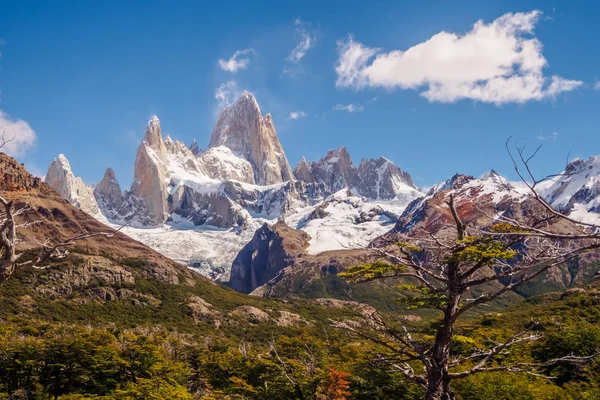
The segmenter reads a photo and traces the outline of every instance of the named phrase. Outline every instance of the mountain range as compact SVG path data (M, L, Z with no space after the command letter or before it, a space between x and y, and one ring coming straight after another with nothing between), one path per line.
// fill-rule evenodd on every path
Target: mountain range
M443 196L453 191L462 202L461 212L471 215L476 224L527 202L532 193L522 184L511 183L493 170L478 179L459 174L434 186L426 192L416 186L409 174L384 157L362 160L357 167L345 147L330 151L318 161L309 162L304 158L292 169L277 136L272 116L262 114L258 103L252 94L244 92L237 101L224 109L218 118L207 149L202 151L195 140L189 146L169 137L163 138L159 119L155 116L149 121L135 160L134 182L129 190L122 190L111 168L107 168L103 180L93 187L75 176L65 156L60 154L51 164L45 179L63 198L102 222L114 225L127 224L123 232L175 260L183 263L212 279L231 282L233 288L249 293L266 284L271 286L260 291L273 293L277 282L284 282L292 264L316 265L306 260L323 260L330 252L346 260L345 251L353 251L362 257L361 251L393 233L434 227L445 219ZM590 222L600 220L600 156L587 160L577 159L570 162L563 173L542 184L539 191L552 206L580 220ZM269 249L277 242L283 251L278 255L271 255ZM291 253L283 242L294 243ZM480 214L484 208L489 214Z

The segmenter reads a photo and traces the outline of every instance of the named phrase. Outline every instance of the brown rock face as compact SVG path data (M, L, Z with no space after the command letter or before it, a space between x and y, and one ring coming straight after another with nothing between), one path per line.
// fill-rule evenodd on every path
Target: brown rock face
M149 222L153 224L159 224L165 221L169 212L168 203L168 192L167 188L169 180L168 159L168 154L167 149L163 141L160 126L160 122L155 115L148 124L145 136L137 151L135 164L134 181L131 189L131 193L143 201L148 211Z
M260 185L269 185L283 182L293 179L293 174L282 147L277 136L271 115L267 114L263 117L257 102L252 94L244 92L236 102L224 110L219 117L212 135L209 147L225 146L230 149L237 155L246 159L253 167L255 182Z
M22 164L19 163L14 159L3 153L0 153L0 191L5 192L25 192L37 190L42 190L45 192L50 192L52 191L49 186L44 184L41 178L35 177L27 172Z
M41 288L45 287L52 292L73 290L92 282L100 281L106 285L112 284L131 283L131 276L141 276L169 283L181 283L180 279L190 279L193 272L119 232L111 237L101 236L91 237L77 242L68 249L74 258L82 261L71 264L66 263L65 268L50 271L47 275L41 275L40 282L32 281L32 286ZM0 178L0 194L9 201L13 201L15 209L27 209L19 217L21 223L38 222L18 230L23 239L18 245L18 250L36 249L49 238L54 244L83 233L93 234L112 230L91 216L70 204L57 193L51 186L32 176L12 158L0 153ZM133 266L122 264L114 260L140 260Z
M303 157L296 167L294 169L294 175L297 180L303 181L307 183L311 183L318 182L312 171L311 165L307 162L306 158Z
M270 280L281 270L293 264L296 257L303 253L308 246L310 237L305 232L295 230L287 226L284 222L280 221L272 226L265 224L257 230L253 238L238 254L232 265L231 276L229 286L242 293L249 293L254 289Z

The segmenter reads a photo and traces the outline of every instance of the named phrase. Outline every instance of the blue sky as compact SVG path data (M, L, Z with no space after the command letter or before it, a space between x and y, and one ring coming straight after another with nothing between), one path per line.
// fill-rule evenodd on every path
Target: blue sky
M470 1L388 2L336 1L273 2L15 1L0 2L0 124L22 138L8 150L34 172L43 174L53 157L64 152L76 173L89 183L98 183L106 167L113 167L122 186L128 187L132 180L135 153L149 118L158 114L164 133L188 143L196 137L201 147L207 146L219 108L218 89L230 96L244 89L255 93L263 113L270 112L292 167L303 156L315 161L330 149L346 145L356 164L365 157L387 156L412 175L418 185L431 185L457 172L479 175L491 167L514 179L503 145L509 135L530 146L545 145L535 165L541 175L562 169L567 156L587 157L600 154L600 71L599 32L596 20L600 4L563 1Z

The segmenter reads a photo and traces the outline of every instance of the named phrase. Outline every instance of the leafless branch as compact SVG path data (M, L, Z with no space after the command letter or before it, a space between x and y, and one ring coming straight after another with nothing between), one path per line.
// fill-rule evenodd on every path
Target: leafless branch
M10 138L7 139L6 136L6 128L3 132L1 137L0 138L0 149L1 149L7 144L11 142L16 138L16 134L15 134Z
M523 373L534 376L550 379L554 379L554 377L542 374L536 371L542 368L546 368L560 364L582 365L591 361L596 355L588 355L590 356L579 357L571 355L552 359L546 362L534 363L519 363L507 366L483 367L476 366L465 371L449 374L452 379L463 378L472 375L476 373L505 371Z
M27 266L31 266L37 268L44 268L41 264L45 263L51 258L60 253L60 249L65 247L74 245L77 242L82 240L100 236L111 237L123 229L125 225L113 231L107 232L84 233L70 237L64 241L53 244L48 240L40 246L39 253L34 258L28 261L19 262L25 253L17 253L16 249L17 241L17 229L27 227L36 224L41 223L44 219L17 224L14 217L19 216L32 209L28 206L15 211L13 202L6 199L0 195L0 203L3 207L3 218L0 227L0 284L6 280L13 274L16 269Z
M541 195L537 192L536 187L541 183L553 178L563 176L572 176L572 173L565 173L550 175L538 180L531 171L530 162L537 152L537 149L532 156L527 158L523 155L524 151L524 147L517 147L517 152L521 161L521 162L531 179L530 183L521 172L518 164L509 146L512 137L509 137L505 144L506 149L513 163L513 168L523 182L529 189L534 199L549 213L572 223L592 228L595 230L599 230L600 226L596 224L587 223L573 219L557 211L545 201Z

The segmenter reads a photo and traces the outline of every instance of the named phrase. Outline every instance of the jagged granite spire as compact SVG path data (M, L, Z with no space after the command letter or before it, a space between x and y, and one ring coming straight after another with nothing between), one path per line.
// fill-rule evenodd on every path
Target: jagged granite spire
M123 204L125 200L120 186L115 176L114 170L110 167L106 169L103 179L98 183L94 189L94 196L103 209L109 208L118 210Z
M92 187L86 185L81 178L74 176L69 161L63 154L60 154L51 162L44 180L63 198L76 207L93 216L97 216L101 213L92 192Z
M189 148L193 155L197 157L199 155L203 152L202 151L199 147L197 142L195 138L190 145Z
M268 185L282 182L293 179L293 173L277 136L271 115L267 114L263 117L257 102L252 94L245 91L236 102L224 109L218 119L212 135L209 147L225 146L232 150L235 154L247 160L253 167L256 183L260 185Z
M138 149L135 162L134 181L131 188L132 194L143 201L148 211L148 218L151 223L157 225L165 221L169 212L168 203L168 182L169 178L168 161L168 152L162 137L160 122L157 116L153 116L147 126L146 133L143 140Z
M312 171L312 166L308 162L304 156L302 158L296 167L295 167L293 172L296 179L308 183L312 183L317 181Z
M317 162L313 162L311 168L314 175L318 181L323 183L329 188L331 192L336 192L345 188L356 187L358 182L358 176L357 171L345 146L343 146L338 149L328 151L326 156Z

